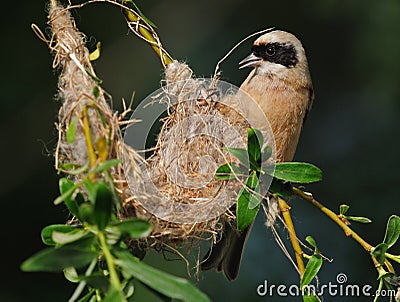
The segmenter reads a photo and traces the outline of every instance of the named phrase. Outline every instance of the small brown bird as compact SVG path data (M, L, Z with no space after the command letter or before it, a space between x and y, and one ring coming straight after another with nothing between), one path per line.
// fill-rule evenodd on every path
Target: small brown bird
M269 122L275 139L276 149L276 158L277 162L291 161L294 156L302 127L313 102L314 97L313 88L305 52L301 43L293 34L279 30L272 30L261 36L253 43L251 54L240 62L240 68L250 67L254 68L239 89L248 93L258 104L265 114ZM209 253L205 256L201 265L202 270L207 270L215 268L219 271L223 271L228 280L233 280L237 278L243 251L251 226L242 232L238 231L234 225L226 223L224 232L220 240L210 249Z

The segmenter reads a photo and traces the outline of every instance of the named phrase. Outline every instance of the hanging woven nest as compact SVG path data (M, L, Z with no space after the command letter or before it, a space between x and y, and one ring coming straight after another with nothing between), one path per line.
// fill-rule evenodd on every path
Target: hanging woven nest
M89 52L85 45L85 36L77 28L69 10L51 0L49 19L52 37L48 44L54 57L54 68L60 69L58 98L61 102L58 118L59 139L55 155L57 168L62 171L66 165L83 166L92 160L89 152L94 152L100 160L121 159L122 163L110 169L110 174L116 187L122 206L117 213L120 219L139 217L150 221L153 226L152 234L141 245L148 247L156 247L158 242L169 247L189 239L216 238L226 221L235 222L235 215L230 209L237 199L237 195L243 184L240 178L228 181L219 180L214 177L217 168L225 163L238 161L223 148L246 148L248 127L258 128L266 139L264 143L274 149L274 140L266 118L253 100L235 86L216 79L196 79L188 65L176 61L167 65L162 88L149 96L133 114L133 119L122 136L121 126L126 124L127 110L121 114L114 113L109 105L109 98L102 88L89 59ZM145 110L154 106L162 106L164 112L156 111L156 121L162 113L166 112L153 154L145 160L137 152L143 150L132 147L140 139L139 134L146 137L148 133L143 124L135 122L138 110ZM72 142L68 138L68 130L72 123L75 128L75 137ZM88 134L91 138L92 145L87 141ZM79 173L75 178L80 179Z

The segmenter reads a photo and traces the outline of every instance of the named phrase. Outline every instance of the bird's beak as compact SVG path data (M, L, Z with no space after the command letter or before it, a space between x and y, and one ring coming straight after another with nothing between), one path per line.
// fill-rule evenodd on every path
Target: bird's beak
M261 63L262 59L256 56L252 53L240 62L239 63L239 69L241 69L247 67L253 67L257 66Z

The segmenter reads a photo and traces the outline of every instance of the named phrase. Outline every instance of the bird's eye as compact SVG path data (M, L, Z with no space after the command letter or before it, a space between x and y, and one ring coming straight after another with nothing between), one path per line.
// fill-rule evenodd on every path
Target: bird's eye
M275 47L271 46L268 46L266 49L266 54L269 56L273 56L275 53Z

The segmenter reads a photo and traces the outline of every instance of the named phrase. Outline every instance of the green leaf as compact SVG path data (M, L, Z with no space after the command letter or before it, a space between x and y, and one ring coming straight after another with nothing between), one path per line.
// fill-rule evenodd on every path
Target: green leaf
M56 242L52 239L52 235L54 231L61 233L68 233L76 230L79 227L68 225L51 225L44 227L41 232L41 237L44 244L52 246L56 245Z
M309 236L308 235L305 239L313 248L314 246L314 253L318 254L316 253L318 253L318 248L316 242L313 237Z
M400 233L400 217L395 215L391 215L389 219L387 225L385 236L383 242L387 244L389 248L394 245L397 241L399 237Z
M83 182L84 186L86 189L88 196L89 199L92 203L93 204L95 203L96 195L96 185L93 181L88 178L86 178Z
M113 159L106 161L96 167L87 174L95 174L107 170L112 167L119 165L121 162L121 160L119 159Z
M315 254L311 256L312 257L308 260L300 285L301 289L302 288L310 283L318 273L322 265L323 260L321 256L317 254Z
M119 229L113 226L110 226L110 225L105 228L106 242L109 246L112 246L119 242L120 242L121 236L122 235Z
M242 188L239 193L236 210L237 224L238 231L242 231L252 223L256 216L258 212L260 205L261 197L248 191L253 190L258 187L258 180L256 172L252 170L252 172L246 181L246 188Z
M162 294L155 289L154 289L147 285L143 283L142 283L145 288L150 292L156 296L160 301L165 302L174 302L172 301L174 300L167 296Z
M228 163L221 165L217 170L214 176L218 179L223 180L227 180L234 179L239 176L242 175L242 171L240 171L239 167L238 167L233 163Z
M99 40L96 44L96 50L95 50L91 53L89 55L89 59L90 61L94 61L100 58L101 47L101 43Z
M102 80L99 78L94 74L93 73L90 69L89 67L85 66L84 68L88 75L95 81L97 85L101 85L102 84Z
M272 148L270 146L266 146L262 152L262 158L261 158L263 162L267 161L272 155Z
M96 187L96 198L94 208L94 223L98 226L99 230L104 230L108 224L111 218L112 208L112 194L111 192L105 183L101 182Z
M109 285L109 279L105 276L104 275L97 272L93 273L89 276L79 276L80 281L84 281L90 286L97 289L100 289L105 292L108 289Z
M89 165L89 161L88 161L84 164L86 165L80 166L75 164L69 163L61 163L59 164L60 168L59 170L64 173L72 175L78 175L85 172L88 169Z
M143 14L139 8L135 3L134 1L130 0L125 0L125 2L129 2L132 3L135 8L137 12L148 24L154 28L157 28L157 26L149 19Z
M248 153L246 149L238 148L230 148L226 147L222 149L228 152L237 158L244 167L249 168L249 160Z
M104 299L101 301L106 302L123 302L127 301L122 291L114 288L115 287L110 287L110 288Z
M77 201L73 199L66 199L64 202L71 214L80 220L79 211L79 207Z
M48 248L43 250L26 260L22 263L21 268L24 271L28 271L32 272L37 271L41 271L52 272L61 271L66 268L71 267L80 268L88 265L91 261L97 257L97 253L90 250L83 250L78 248L70 247L67 245L56 248Z
M316 182L322 180L322 172L319 168L314 165L308 163L290 162L284 162L282 163L276 163L275 170L273 176L276 178L287 181L295 183L309 183Z
M81 228L74 228L76 229L70 232L60 232L56 230L55 229L52 233L52 240L56 243L62 245L63 245L77 241L83 238L89 234L90 232Z
M118 258L114 261L125 273L135 278L141 282L154 289L166 296L176 299L189 302L207 302L211 300L208 297L187 280L156 269L140 261L128 252L124 251L122 252L115 252Z
M98 301L95 295L95 289L91 289L93 290L90 290L88 294L87 294L78 301L79 302L94 302Z
M94 207L92 204L86 203L84 203L79 206L79 215L81 222L86 222L93 225L95 223L94 216Z
M352 221L362 223L370 223L373 221L366 217L351 216L343 215L341 215L345 218L350 221Z
M249 188L255 192L249 192L250 194L250 198L248 204L249 209L253 209L259 206L261 201L261 196L258 177L255 171L253 171L248 178L246 185Z
M146 237L151 234L152 229L152 225L148 222L140 219L135 218L133 219L125 220L113 225L113 227L116 227L122 234L126 234L131 238L142 238Z
M400 255L396 255L386 254L386 257L394 261L395 261L400 264Z
M68 267L70 268L66 268L62 271L64 272L64 277L69 281L73 283L77 283L81 281L81 279L80 279L76 269L73 267Z
M73 117L68 127L66 134L66 138L67 142L71 144L74 143L76 134L76 127L77 117Z
M248 140L247 144L249 157L251 161L252 159L256 164L261 158L261 148L263 144L263 138L262 134L259 130L252 128L248 128L248 137L247 135Z
M69 180L66 178L61 178L59 181L60 192L62 193L61 195L54 200L54 204L57 205L70 198L77 188L78 188L79 184L75 184ZM71 184L71 182L72 183L72 187Z
M284 198L289 197L293 195L292 186L288 183L278 179L274 178L273 177L269 190L270 192L279 196L280 197Z
M313 294L305 294L307 295L303 295L303 302L320 302L321 300Z
M351 207L345 204L341 204L340 207L340 215L344 215L348 210L348 209Z
M93 89L93 94L96 99L98 99L100 95L100 90L99 86L95 86Z
M64 202L71 214L79 218L78 204L75 200L71 198L72 194L70 196L66 196L64 200ZM75 187L75 184L70 180L66 178L61 178L59 182L60 190L61 194L65 194L71 189Z
M381 243L372 249L372 254L380 264L384 264L386 257L385 253L389 247L387 243Z
M133 280L130 280L126 285L124 288L124 292L127 299L128 298L132 297L135 291L135 286Z
M397 278L396 275L397 274L390 272L383 272L378 276L377 280L384 279L393 279L394 282L397 283L400 281L398 276Z

